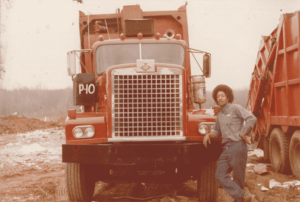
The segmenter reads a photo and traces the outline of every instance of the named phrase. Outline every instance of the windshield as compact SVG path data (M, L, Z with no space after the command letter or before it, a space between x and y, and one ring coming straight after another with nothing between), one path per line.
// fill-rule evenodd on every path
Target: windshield
M103 45L98 47L96 51L96 59L97 73L99 74L105 71L111 66L116 65L130 63L136 63L136 59L154 59L156 63L164 63L180 65L184 66L184 49L182 45L176 44L141 44L141 54L140 51L140 44L118 44L116 45Z

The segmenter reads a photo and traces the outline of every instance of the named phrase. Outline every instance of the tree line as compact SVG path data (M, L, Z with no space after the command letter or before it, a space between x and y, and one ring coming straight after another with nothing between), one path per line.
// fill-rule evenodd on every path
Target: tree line
M61 89L57 90L43 89L39 89L19 88L21 89L8 90L0 89L0 116L8 116L12 115L17 112L17 116L23 116L44 119L45 117L49 117L58 118L62 116L66 116L68 109L77 109L79 108L73 105L73 92L72 88ZM239 104L245 108L247 102L248 96L248 89L241 89L239 90L233 90L234 94L234 103ZM212 97L212 92L207 90L207 99L206 103L202 104L202 109L212 108L216 104Z
M245 88L243 89L233 89L234 99L233 103L236 104L238 104L245 108L247 104L248 98L249 89ZM213 99L212 96L212 91L206 91L206 97L207 99L206 103L202 104L201 108L206 109L213 107L215 105L217 105Z
M16 113L17 116L22 116L38 118L43 119L46 117L58 118L62 116L66 116L68 109L75 108L73 105L73 97L72 88L61 89L57 90L41 89L34 89L23 88L19 89L10 90L0 89L0 116L7 116L12 115Z

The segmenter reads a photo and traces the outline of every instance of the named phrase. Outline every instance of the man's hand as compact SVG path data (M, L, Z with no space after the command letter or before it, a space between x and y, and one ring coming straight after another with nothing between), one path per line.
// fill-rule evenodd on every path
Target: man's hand
M243 135L239 134L239 136L247 143L245 144L249 144L250 146L251 142L251 138L245 134L246 135Z
M203 140L203 143L206 148L207 148L208 144L207 146L207 141L210 145L211 143L209 134L206 134Z

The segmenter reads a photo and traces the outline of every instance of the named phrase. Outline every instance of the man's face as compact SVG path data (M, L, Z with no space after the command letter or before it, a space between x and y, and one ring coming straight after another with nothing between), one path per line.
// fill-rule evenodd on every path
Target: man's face
M224 91L218 91L217 95L217 99L218 103L221 107L226 105L227 103L228 105L229 100L226 95Z

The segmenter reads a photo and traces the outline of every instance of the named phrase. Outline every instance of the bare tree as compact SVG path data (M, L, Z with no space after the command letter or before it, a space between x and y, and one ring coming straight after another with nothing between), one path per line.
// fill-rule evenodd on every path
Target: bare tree
M0 87L1 87L3 76L5 72L5 68L4 61L3 56L4 58L4 48L2 38L3 40L2 35L5 31L5 25L3 23L3 14L2 9L8 10L12 8L13 6L14 0L0 0L0 8L1 12L0 17Z
M4 64L3 57L3 49L1 43L0 46L0 85L1 83L2 78L3 80L3 76L5 72Z

